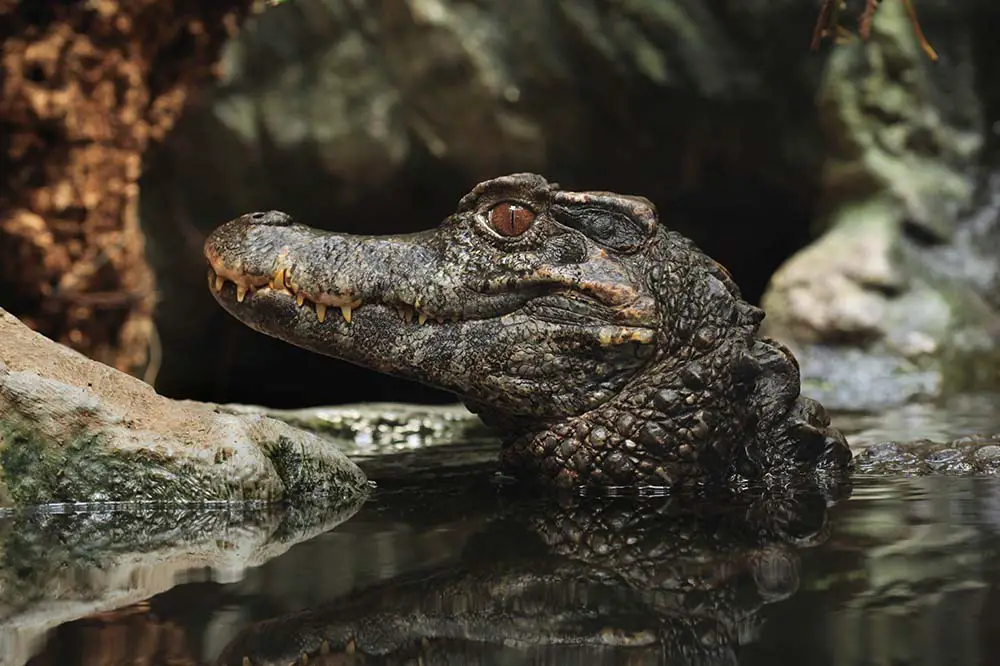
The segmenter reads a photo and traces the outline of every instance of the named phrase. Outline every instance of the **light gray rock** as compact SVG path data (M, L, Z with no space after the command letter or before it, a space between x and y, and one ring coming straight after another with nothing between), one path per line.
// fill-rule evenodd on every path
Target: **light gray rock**
M363 472L328 440L261 415L223 413L210 404L174 401L163 397L142 381L89 359L28 329L10 314L0 309L0 506L69 502L148 501L168 504L226 500L254 500L268 502L306 498L341 500L366 494L368 486Z

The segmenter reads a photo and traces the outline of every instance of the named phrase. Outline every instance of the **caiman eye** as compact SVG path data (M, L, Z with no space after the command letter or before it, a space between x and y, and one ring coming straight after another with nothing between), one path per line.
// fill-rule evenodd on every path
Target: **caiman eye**
M518 204L510 202L502 202L493 207L489 212L489 219L490 225L498 234L508 237L519 236L528 230L536 217L534 212L527 208Z

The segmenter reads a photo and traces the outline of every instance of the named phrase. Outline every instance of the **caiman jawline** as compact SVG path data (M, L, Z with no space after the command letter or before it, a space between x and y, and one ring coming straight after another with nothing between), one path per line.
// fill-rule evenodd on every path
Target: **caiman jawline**
M229 270L226 275L209 268L208 279L210 287L216 294L220 294L227 281L234 284L237 303L243 303L247 295L259 291L268 291L295 300L298 307L310 307L315 310L318 319L321 323L325 321L327 312L330 307L338 308L347 324L352 322L352 312L365 304L363 300L323 294L316 296L296 288L287 280L284 269L278 271L274 277L269 280L255 279ZM420 325L425 324L428 320L440 323L453 320L431 315L415 306L402 303L392 304L368 302L394 308L398 311L404 322L411 323L415 318Z
M441 324L450 322L473 321L477 319L472 317L440 317L420 309L419 302L413 304L399 303L391 304L378 301L365 302L361 299L348 299L331 295L307 296L303 290L297 288L287 279L288 275L285 269L279 269L272 278L254 277L223 268L224 273L217 272L213 267L208 270L208 281L210 289L219 296L226 283L231 282L234 286L235 296L237 303L243 303L247 295L257 292L267 292L295 300L298 307L310 307L315 310L318 321L324 324L329 306L338 308L347 324L352 322L353 311L365 305L380 305L397 310L405 324L410 324L415 320L420 326L430 322ZM655 342L655 329L644 327L608 325L601 327L601 343L607 345L620 344L627 341L648 344ZM495 312L495 318L515 312L518 308Z

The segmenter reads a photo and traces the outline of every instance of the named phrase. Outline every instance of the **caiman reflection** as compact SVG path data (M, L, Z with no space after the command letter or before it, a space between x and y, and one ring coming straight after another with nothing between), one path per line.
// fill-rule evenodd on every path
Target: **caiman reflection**
M219 657L220 666L352 663L349 656L369 664L491 664L513 659L519 663L590 663L670 664L735 663L741 637L759 622L758 613L764 605L796 593L799 583L799 549L821 544L827 537L827 498L816 489L788 490L780 494L751 492L726 499L665 497L565 497L515 501L468 542L459 563L398 578L319 607L253 625L238 636ZM470 510L467 499L457 503L453 492L421 500L421 512L440 517ZM393 517L390 512L384 519L406 523L406 513Z

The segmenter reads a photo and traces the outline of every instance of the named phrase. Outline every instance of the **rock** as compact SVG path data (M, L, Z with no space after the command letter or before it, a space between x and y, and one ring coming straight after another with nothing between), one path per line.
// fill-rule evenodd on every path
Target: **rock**
M329 407L316 407L291 410L270 409L253 405L220 404L219 409L239 414L261 414L284 422L301 429L332 437L342 444L341 449L351 455L377 455L390 452L452 443L486 439L499 446L496 434L463 405L424 405L393 403L367 403Z
M946 50L940 62L930 62L918 47L902 2L885 2L876 15L871 42L864 48L837 48L831 55L819 97L820 117L829 148L823 168L821 215L817 222L826 233L779 268L761 302L768 314L762 330L792 346L801 360L804 391L833 409L877 409L918 398L1000 385L1000 172L988 153L989 91L978 89L976 78L987 65L976 57L978 27L974 3L954 3L948 15L932 1L919 4L922 24L950 23L954 32L939 44Z
M862 474L903 477L933 475L937 476L1000 475L1000 448L997 444L1000 439L1000 435L968 436L945 443L925 439L905 442L880 442L872 445L855 455L852 464L855 471Z
M367 493L367 481L361 470L328 440L263 416L224 413L211 404L167 400L142 381L91 360L28 329L10 314L0 309L0 506L71 502L145 501L163 503L246 500L271 502L307 497L341 500Z
M139 372L148 364L148 351L156 345L152 318L157 299L156 285L146 259L138 215L139 183L145 151L168 134L192 90L209 81L221 47L258 0L225 0L207 3L193 0L70 0L53 4L4 0L0 2L0 78L3 82L0 103L0 202L0 301L33 329L119 369Z

